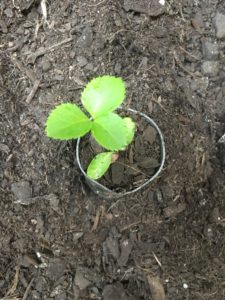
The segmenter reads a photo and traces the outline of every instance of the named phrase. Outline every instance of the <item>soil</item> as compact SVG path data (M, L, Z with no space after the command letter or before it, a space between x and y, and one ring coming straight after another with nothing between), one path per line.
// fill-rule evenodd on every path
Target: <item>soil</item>
M154 300L175 299L218 300L225 299L225 264L225 146L223 137L225 130L225 71L224 67L225 29L225 2L220 0L193 1L189 0L144 1L128 0L63 0L1 0L0 5L0 210L0 299L53 299ZM166 143L166 165L159 178L144 191L117 201L102 200L88 189L74 161L74 142L59 142L48 139L43 131L48 112L56 105L63 102L79 103L81 89L92 78L104 74L120 75L127 84L127 106L150 115L157 123L163 132Z

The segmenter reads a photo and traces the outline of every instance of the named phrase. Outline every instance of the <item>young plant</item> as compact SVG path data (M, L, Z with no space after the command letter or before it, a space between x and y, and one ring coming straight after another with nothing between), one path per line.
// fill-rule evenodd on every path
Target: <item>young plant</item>
M91 80L84 89L81 95L81 102L91 117L90 119L76 104L68 103L64 103L59 105L54 109L51 112L47 120L45 130L48 137L55 139L64 140L75 139L81 137L90 132L100 146L110 151L108 152L104 152L96 155L89 165L87 171L87 175L94 180L101 178L105 173L109 167L118 157L117 151L124 150L132 142L134 135L136 126L132 119L128 117L123 118L114 112L122 103L125 97L125 85L121 78L119 78L112 76L102 76Z

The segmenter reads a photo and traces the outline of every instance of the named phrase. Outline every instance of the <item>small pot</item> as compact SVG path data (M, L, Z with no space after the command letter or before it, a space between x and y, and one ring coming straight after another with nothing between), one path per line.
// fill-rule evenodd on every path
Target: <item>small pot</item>
M153 127L157 132L159 136L160 142L160 164L155 174L150 178L143 183L143 184L136 188L127 192L119 192L119 193L111 190L106 187L98 182L88 177L81 164L80 159L80 144L81 138L77 139L76 152L76 159L81 172L84 175L86 182L93 192L99 195L100 197L108 199L117 199L134 193L144 188L158 176L162 170L165 162L165 145L163 136L161 131L158 126L150 117L143 113L132 109L120 108L119 109L119 110L127 112L138 115L145 119L149 124L149 126Z

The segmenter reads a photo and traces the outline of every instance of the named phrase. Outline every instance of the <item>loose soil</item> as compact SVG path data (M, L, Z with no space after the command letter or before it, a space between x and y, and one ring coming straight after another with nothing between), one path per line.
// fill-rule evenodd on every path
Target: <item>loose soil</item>
M225 261L225 146L223 142L218 142L225 131L225 93L224 44L225 2L218 0L193 1L189 0L166 0L165 6L154 0L150 1L122 0L75 0L56 1L24 0L1 0L0 5L0 227L0 299L49 299L158 300L171 299L218 300L225 299ZM127 84L127 106L150 115L157 123L163 132L166 144L166 165L158 179L145 190L132 196L115 201L100 199L86 186L75 162L75 142L61 142L48 139L43 131L48 112L56 105L63 102L80 103L80 91L91 78L105 74L120 75Z

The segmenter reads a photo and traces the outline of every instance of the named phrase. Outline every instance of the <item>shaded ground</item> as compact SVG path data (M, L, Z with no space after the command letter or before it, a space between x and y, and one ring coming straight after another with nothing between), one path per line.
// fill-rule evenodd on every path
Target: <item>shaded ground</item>
M225 155L224 144L217 141L225 132L225 95L224 42L225 6L223 1L215 0L196 1L182 0L166 1L166 7L142 5L136 0L114 1L61 1L46 1L47 20L44 19L40 1L1 0L0 7L0 177L1 182L0 191L0 298L5 299L120 299L139 300L143 299L164 300L163 289L168 299L224 299L225 268L224 261L225 192L224 181ZM92 78L102 74L114 74L122 77L127 83L127 106L148 113L159 125L165 136L167 153L165 170L156 182L143 192L117 202L103 200L94 195L85 185L79 171L74 163L75 143L61 143L47 139L44 134L44 124L49 111L58 103L70 101L78 104L81 89Z

